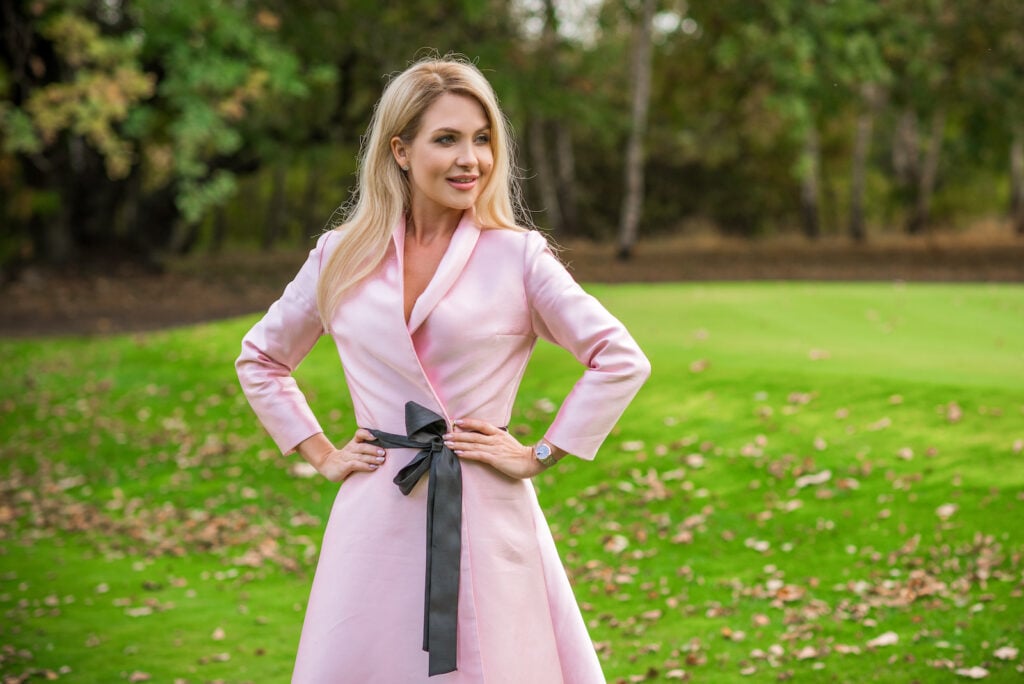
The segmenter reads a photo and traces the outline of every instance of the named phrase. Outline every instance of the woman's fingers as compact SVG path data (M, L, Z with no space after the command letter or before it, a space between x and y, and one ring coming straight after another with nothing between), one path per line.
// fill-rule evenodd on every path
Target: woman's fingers
M487 444L493 441L492 436L483 434L476 432L456 432L448 433L445 437L446 441L462 444Z
M460 430L480 433L486 435L493 435L501 431L497 427L490 423L482 420L476 419L467 418L455 420L455 426Z
M490 453L485 451L471 450L464 450L454 449L460 459L482 462L494 465L494 456Z
M366 442L375 440L376 438L369 430L362 428L358 428L354 436L354 441L359 442Z

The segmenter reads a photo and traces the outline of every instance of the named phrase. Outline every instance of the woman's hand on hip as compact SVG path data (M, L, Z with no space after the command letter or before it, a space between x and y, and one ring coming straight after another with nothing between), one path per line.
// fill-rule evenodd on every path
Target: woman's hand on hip
M349 442L339 449L334 447L321 433L308 440L311 444L304 442L297 447L303 457L314 466L319 473L332 482L341 482L354 472L374 472L385 462L386 452L383 448L367 443L376 439L367 429L359 428Z
M486 463L508 476L521 479L533 477L544 469L534 454L533 448L522 444L508 432L482 420L472 419L455 420L455 430L445 435L445 443L462 459Z

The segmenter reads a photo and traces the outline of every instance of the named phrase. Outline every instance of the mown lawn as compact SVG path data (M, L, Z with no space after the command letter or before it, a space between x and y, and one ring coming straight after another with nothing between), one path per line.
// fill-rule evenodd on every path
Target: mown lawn
M610 681L956 681L969 677L1018 682L1024 672L1024 427L1024 289L1015 285L781 284L621 285L591 288L631 329L654 363L654 374L594 463L564 462L536 483ZM252 317L166 332L109 338L0 341L0 616L0 667L5 683L34 677L72 682L287 682L320 538L336 485L304 476L297 457L281 458L257 424L237 386L231 363ZM537 438L580 371L568 354L542 344L522 386L515 421L524 440ZM297 373L327 431L340 438L355 428L334 349L324 340Z

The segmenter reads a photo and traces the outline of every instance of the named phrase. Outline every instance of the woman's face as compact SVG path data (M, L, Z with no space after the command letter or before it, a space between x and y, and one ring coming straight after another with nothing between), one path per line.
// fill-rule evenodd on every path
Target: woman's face
M405 144L397 136L391 140L393 154L401 167L406 167L411 189L412 207L414 211L465 210L473 207L490 176L493 165L490 124L483 108L475 98L446 92L424 112L419 131L411 143Z

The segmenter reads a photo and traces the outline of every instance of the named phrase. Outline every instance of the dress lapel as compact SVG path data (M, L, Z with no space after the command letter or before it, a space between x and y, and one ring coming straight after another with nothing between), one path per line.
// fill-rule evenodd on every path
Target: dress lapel
M480 231L476 225L471 211L465 211L452 237L448 247L432 278L413 306L408 325L409 335L414 334L449 290L461 274L475 247ZM403 222L395 236L397 250L400 257L400 266L404 269L404 235L405 227Z

